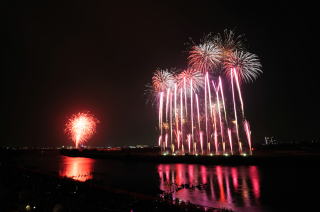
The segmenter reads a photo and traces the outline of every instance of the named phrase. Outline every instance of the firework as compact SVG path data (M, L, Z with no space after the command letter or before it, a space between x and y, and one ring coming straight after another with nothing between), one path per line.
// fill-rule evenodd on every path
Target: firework
M206 41L201 44L192 47L191 51L189 53L189 65L190 65L194 68L204 73L209 71L213 71L214 67L216 67L220 62L220 60L222 56L222 52L221 50L214 42L210 41Z
M153 90L156 92L165 92L167 89L172 88L174 87L175 79L175 78L171 72L166 69L167 70L156 70L154 76L153 75L152 80Z
M239 144L240 141L239 132L238 123L237 110L235 97L234 90L234 85L233 76L234 72L231 72L231 80L232 96L233 101L234 117L234 121L236 129L236 133L238 141Z
M220 155L229 153L234 154L241 154L247 151L251 151L251 133L249 125L245 118L245 110L241 90L241 81L247 82L257 78L261 72L261 65L257 56L245 51L241 40L241 36L236 36L231 30L226 30L223 34L219 34L215 36L207 36L201 44L193 46L188 57L190 67L179 73L167 70L156 70L152 80L152 92L156 98L158 104L159 128L160 133L158 143L162 150L174 154L214 154ZM241 142L246 140L249 142Z
M219 33L215 36L212 39L215 44L222 50L222 54L224 58L225 57L236 50L244 50L244 46L242 40L243 35L238 35L238 36L231 30L226 29L222 34L220 33Z
M200 117L199 102L198 96L196 93L196 100L197 112L198 122L198 126L199 128L198 129L200 133L201 130L201 124Z
M177 75L176 80L177 78L178 87L180 88L184 88L184 86L189 87L190 87L191 82L192 80L193 85L193 89L194 91L198 91L199 89L203 88L204 83L203 78L203 74L199 71L195 69L191 68L188 68ZM188 91L186 93L190 94Z
M251 133L250 126L247 120L245 120L244 123L244 129L246 134L249 147L250 153L251 154L252 154L252 150L251 137Z
M248 52L240 51L237 50L224 59L224 67L227 72L227 76L232 74L230 73L232 69L236 69L236 72L240 80L244 80L245 82L249 82L255 80L262 72L261 67L262 67L260 62L257 56L254 54Z
M233 151L232 138L232 134L230 129L228 128L227 132L228 132L229 143L230 147L231 154L233 155Z
M68 120L66 124L65 132L67 133L75 144L76 148L80 145L85 143L96 131L96 126L99 122L100 121L93 116L93 115L88 112L84 113L78 113L71 116Z

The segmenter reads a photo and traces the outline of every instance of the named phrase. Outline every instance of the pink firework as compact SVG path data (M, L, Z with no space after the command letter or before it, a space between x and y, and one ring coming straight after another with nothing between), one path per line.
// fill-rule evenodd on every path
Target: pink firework
M245 101L243 94L242 83L255 80L262 72L260 62L258 57L254 54L247 52L242 43L241 36L236 36L231 30L225 30L223 34L214 35L210 34L203 39L199 44L194 44L188 53L188 66L186 69L179 71L175 69L157 69L154 74L152 80L152 97L156 100L159 118L159 131L160 133L158 142L163 152L175 154L208 154L213 155L230 154L242 154L247 147L251 150L252 141L250 127L245 116Z
M252 153L252 149L251 136L251 132L249 123L246 119L244 122L244 128L247 138L249 149L251 155Z
M68 120L66 124L65 132L68 134L75 144L75 145L77 149L80 144L84 144L96 131L96 126L99 122L100 121L93 116L93 115L88 112L84 113L80 112L71 116Z

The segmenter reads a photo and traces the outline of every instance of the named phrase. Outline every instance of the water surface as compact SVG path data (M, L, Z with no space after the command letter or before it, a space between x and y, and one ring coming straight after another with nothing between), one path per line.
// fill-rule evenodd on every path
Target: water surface
M26 166L62 177L66 177L83 182L89 180L93 180L104 185L112 188L141 193L154 196L158 195L171 194L174 199L178 198L180 200L204 206L212 207L227 208L237 211L251 211L255 212L264 211L297 211L317 207L317 195L312 194L320 188L318 167L310 166L269 166L265 167L257 166L213 166L194 164L158 164L143 162L132 162L113 160L105 160L75 157L69 157L60 155L56 152L43 152L40 154L27 154L22 156L21 163Z

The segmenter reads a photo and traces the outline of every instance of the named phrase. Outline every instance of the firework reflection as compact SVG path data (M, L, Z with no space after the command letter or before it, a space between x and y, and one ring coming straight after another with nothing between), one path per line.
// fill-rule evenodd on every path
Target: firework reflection
M93 178L94 160L89 158L73 157L62 156L62 161L61 165L62 164L59 171L59 176L61 177L65 177L82 182L84 182Z
M172 193L173 200L177 198L183 201L209 207L228 208L233 210L237 210L240 208L250 208L256 210L259 203L260 195L260 180L257 166L230 167L218 166L208 167L208 166L188 164L161 164L157 167L160 180L160 189L166 194Z

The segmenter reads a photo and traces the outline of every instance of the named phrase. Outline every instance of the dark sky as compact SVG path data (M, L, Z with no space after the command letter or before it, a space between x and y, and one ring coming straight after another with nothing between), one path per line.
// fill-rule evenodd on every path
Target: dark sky
M150 104L146 104L145 85L150 82L154 69L158 67L185 67L189 37L197 42L205 34L211 32L222 32L224 28L233 29L240 34L245 34L249 51L258 54L262 62L264 74L255 82L245 86L245 100L247 117L251 123L255 142L260 142L265 135L272 135L290 139L309 139L318 138L319 105L318 98L319 85L316 73L318 69L318 55L315 47L319 39L316 6L308 4L304 1L297 3L271 3L270 1L250 3L239 1L200 1L172 3L161 1L129 2L115 1L11 1L4 7L7 23L4 64L2 71L3 100L2 121L5 126L0 145L56 146L71 143L63 133L65 118L75 112L89 110L101 120L96 136L92 139L91 145L155 144L157 134L156 129L157 115Z

